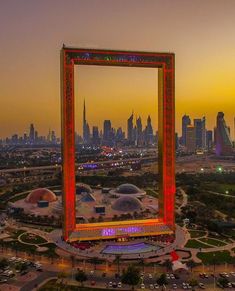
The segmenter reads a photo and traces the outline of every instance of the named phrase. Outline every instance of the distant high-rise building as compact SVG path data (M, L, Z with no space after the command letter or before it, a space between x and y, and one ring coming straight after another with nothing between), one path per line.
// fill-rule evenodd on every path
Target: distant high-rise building
M38 131L35 131L35 141L38 142Z
M92 131L92 142L94 145L98 145L100 144L99 131L97 126L93 126Z
M182 145L186 146L186 134L187 126L191 124L191 120L189 116L188 115L184 115L182 118L182 136L181 141Z
M31 124L30 125L29 137L30 143L34 143L35 137L35 131L34 126L35 125Z
M88 122L87 124L86 115L86 108L85 101L84 99L83 115L83 142L85 143L89 143L90 139L90 128Z
M56 137L55 132L53 129L51 132L51 142L54 144L56 144Z
M179 142L178 133L175 133L175 149L178 150L179 146Z
M121 127L120 126L117 130L116 135L116 140L119 142L123 141L125 138L125 133L123 132Z
M186 129L186 148L189 153L194 153L196 149L196 142L195 127L192 125L188 125Z
M133 136L133 111L131 115L128 119L127 122L127 139L129 143L129 144L133 144L134 141Z
M194 119L195 134L196 142L196 149L205 149L206 147L206 120L204 116L202 119Z
M139 117L136 121L136 140L137 146L142 146L143 144L143 139L142 124L141 118L139 115Z
M147 119L147 124L145 130L145 141L147 145L152 144L153 142L153 130L151 122L151 119L149 115Z
M213 131L211 130L207 130L206 133L206 142L207 150L209 150L213 148Z
M224 118L224 113L222 112L218 112L217 116L217 120L215 133L216 151L216 155L220 156L223 155L228 155L232 154L233 150L232 147L232 143L228 126L227 126L225 121Z
M110 120L104 120L103 131L103 143L109 145L110 143L112 129L111 122Z

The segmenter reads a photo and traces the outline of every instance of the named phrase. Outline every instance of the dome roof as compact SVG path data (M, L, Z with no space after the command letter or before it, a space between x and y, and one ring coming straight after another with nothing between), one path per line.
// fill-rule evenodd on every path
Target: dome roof
M43 188L39 188L34 190L29 194L28 195L25 200L28 204L29 203L35 204L42 200L44 201L53 202L57 200L57 198L55 194L51 191L49 189Z
M141 192L141 190L136 186L132 184L128 184L128 183L126 184L121 184L121 185L117 187L116 191L117 193L128 194L136 194Z
M128 196L123 196L119 198L113 203L112 208L115 210L128 212L126 211L135 211L139 210L143 208L142 204L136 197Z
M86 184L82 183L78 183L77 185L76 183L76 194L87 193L92 193L92 190L90 186Z

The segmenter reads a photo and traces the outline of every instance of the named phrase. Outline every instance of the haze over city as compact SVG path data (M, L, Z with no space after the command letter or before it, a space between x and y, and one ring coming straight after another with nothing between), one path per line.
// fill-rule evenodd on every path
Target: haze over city
M67 5L60 1L37 1L19 1L13 0L2 2L0 12L1 24L0 28L1 56L0 76L1 80L0 108L4 108L0 116L2 138L17 132L21 134L25 131L29 123L33 122L42 134L46 134L51 127L60 135L60 74L59 51L63 43L70 46L148 51L173 51L176 55L176 130L181 134L181 117L185 112L194 118L206 116L208 129L214 129L217 111L223 111L228 125L233 126L235 87L234 83L235 67L234 1L188 1L184 0L174 1L102 1L68 1ZM88 116L92 124L101 124L99 118L93 109L108 107L107 111L117 125L122 126L126 131L126 120L133 109L144 118L150 113L155 127L152 101L157 99L156 90L157 86L155 70L134 69L130 74L128 69L97 68L82 68L81 78L77 73L78 84L84 80L82 91L77 94L79 109L85 97L90 112ZM120 81L123 86L113 88L112 78ZM120 97L119 108L116 104ZM127 80L130 85L127 89Z

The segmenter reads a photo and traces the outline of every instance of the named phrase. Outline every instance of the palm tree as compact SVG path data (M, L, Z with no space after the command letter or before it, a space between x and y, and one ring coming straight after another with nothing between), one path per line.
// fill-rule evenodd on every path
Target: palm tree
M83 282L87 280L87 276L84 271L80 270L76 273L75 277L76 281L80 282L82 287L83 283Z
M119 276L120 274L120 260L121 256L122 255L118 254L115 256L115 260L114 260L117 264L117 272Z
M75 266L75 256L73 255L70 256L72 268L76 267Z
M190 260L185 264L190 268L191 274L192 272L194 267L197 265L194 261L195 260Z
M168 259L165 261L164 262L162 265L166 267L166 272L173 270L172 269L172 264L173 264L171 260Z

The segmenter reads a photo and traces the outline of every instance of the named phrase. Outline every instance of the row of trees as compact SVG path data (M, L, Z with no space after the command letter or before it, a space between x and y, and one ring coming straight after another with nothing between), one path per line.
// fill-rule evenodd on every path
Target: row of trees
M130 265L125 271L124 269L121 278L121 282L124 284L126 284L132 287L132 290L134 290L135 286L139 284L141 280L140 271L139 269L132 265ZM82 270L80 270L76 273L75 278L81 285L88 279L86 273ZM157 280L158 285L163 286L167 284L166 274L161 274L159 278Z

